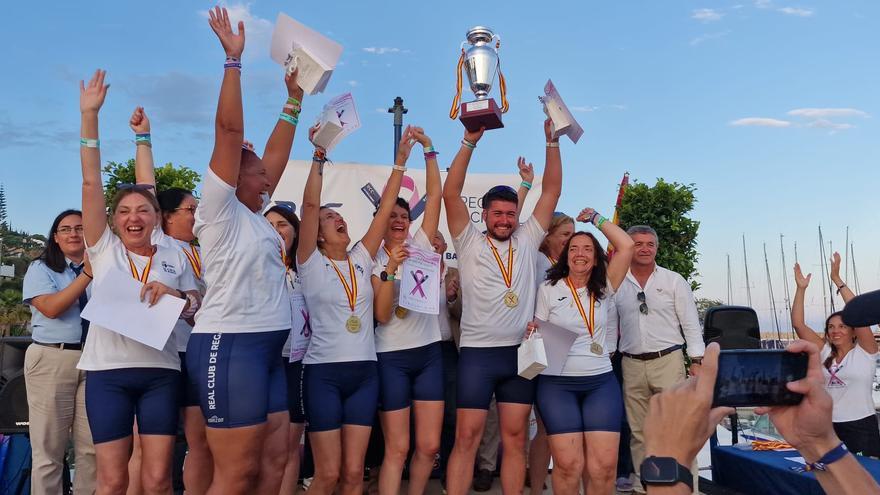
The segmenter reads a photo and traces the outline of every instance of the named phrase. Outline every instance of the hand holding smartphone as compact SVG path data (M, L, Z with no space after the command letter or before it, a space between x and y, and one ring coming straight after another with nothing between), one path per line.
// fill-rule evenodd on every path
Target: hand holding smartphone
M735 350L721 351L718 363L718 372L714 390L712 407L726 406L731 407L772 406L795 405L800 403L803 398L802 394L788 390L786 383L806 378L809 356L805 353L793 353L782 350L756 350Z

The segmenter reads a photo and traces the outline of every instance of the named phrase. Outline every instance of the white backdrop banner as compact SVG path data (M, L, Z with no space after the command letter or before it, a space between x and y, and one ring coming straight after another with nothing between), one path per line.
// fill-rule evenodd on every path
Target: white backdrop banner
M392 170L392 166L336 162L325 165L321 202L337 210L346 220L352 242L358 241L366 232L373 217L373 213ZM484 230L481 214L482 209L481 198L491 187L504 184L517 189L521 181L519 174L482 174L469 171L461 196L469 211L471 220L480 230ZM311 161L290 160L273 197L273 201L289 201L295 203L299 214L303 191ZM400 196L409 202L413 218L411 232L415 232L420 226L425 200L425 170L410 168L403 179ZM521 221L530 215L541 192L541 177L537 172L532 189L528 195L522 210ZM455 251L448 231L445 209L441 212L440 227L449 245L444 260L452 266L456 265ZM415 162L422 157L414 155L410 161ZM441 179L445 180L446 172L441 170Z

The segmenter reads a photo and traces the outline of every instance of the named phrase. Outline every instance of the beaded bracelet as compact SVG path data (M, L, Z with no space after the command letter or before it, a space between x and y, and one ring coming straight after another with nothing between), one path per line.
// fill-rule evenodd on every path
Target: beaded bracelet
M472 150L476 148L476 144L469 141L465 139L462 139L461 144L466 147Z
M99 139L83 138L81 138L80 143L82 147L92 148L96 148L96 149L100 147L100 143Z
M298 118L283 112L279 114L279 119L284 121L294 126L298 126Z
M224 69L232 68L237 69L240 73L242 66L240 59L235 57L227 57L224 64Z
M527 181L522 181L521 184L522 187L524 187L529 190L532 188L532 183L531 183Z

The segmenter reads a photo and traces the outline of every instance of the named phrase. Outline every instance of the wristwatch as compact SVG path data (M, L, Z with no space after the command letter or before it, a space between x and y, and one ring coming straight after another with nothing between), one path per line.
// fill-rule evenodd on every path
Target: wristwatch
M674 485L680 482L686 484L692 491L693 487L693 476L690 469L678 463L676 459L671 457L661 457L651 456L644 459L640 469L640 477L643 486L654 485L664 485L669 486Z
M394 274L390 274L383 270L383 271L380 272L380 280L384 282L389 281L393 281L395 280L395 276Z

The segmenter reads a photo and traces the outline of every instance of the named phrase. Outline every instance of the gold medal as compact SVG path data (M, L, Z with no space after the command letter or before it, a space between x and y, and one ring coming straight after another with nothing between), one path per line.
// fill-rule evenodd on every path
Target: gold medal
M518 304L519 300L518 299L518 295L512 291L509 290L504 294L503 299L505 305L510 308L515 308Z
M400 319L405 319L410 311L408 309L400 306L398 306L395 310L395 315Z
M518 306L518 295L512 291L513 262L514 254L512 250L513 239L509 239L507 265L506 269L497 249L489 237L486 237L502 276L502 278L508 290L503 297L504 304L509 308L514 308Z
M599 343L595 342L594 341L591 345L590 349L592 353L598 355L602 355L603 351L602 347Z
M351 315L346 321L346 329L351 333L358 333L361 328L361 320L355 315Z

